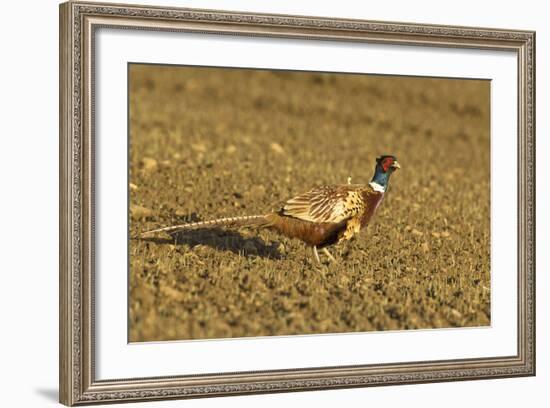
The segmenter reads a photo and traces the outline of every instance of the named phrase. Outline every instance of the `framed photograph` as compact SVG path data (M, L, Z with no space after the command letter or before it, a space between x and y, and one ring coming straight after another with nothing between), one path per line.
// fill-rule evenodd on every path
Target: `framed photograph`
M524 31L141 6L70 2L60 5L60 401L67 405L119 402L525 376L535 375L535 32Z

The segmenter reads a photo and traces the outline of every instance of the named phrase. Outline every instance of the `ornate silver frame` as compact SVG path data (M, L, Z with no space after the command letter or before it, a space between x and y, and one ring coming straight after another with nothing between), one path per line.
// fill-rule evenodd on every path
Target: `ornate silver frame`
M60 4L60 401L67 405L291 391L524 376L535 375L535 33L530 31L474 28L277 15L253 14L234 12L75 2ZM370 42L516 51L518 63L518 256L518 349L516 355L489 358L284 370L262 372L103 380L96 380L94 373L94 296L93 203L94 190L93 169L93 50L95 29L106 26L120 28L310 39Z

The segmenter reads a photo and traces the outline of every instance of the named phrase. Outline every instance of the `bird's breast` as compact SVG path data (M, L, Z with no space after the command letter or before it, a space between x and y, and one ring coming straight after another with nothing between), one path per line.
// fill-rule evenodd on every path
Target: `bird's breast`
M368 225L368 224L376 212L378 208L382 202L384 197L384 193L380 192L376 192L374 193L369 193L368 195L364 196L365 206L366 209L361 218L361 226L362 228Z

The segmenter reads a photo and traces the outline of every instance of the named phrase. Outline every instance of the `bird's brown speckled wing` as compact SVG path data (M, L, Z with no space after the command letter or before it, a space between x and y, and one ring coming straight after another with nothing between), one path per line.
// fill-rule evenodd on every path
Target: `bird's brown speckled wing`
M313 222L321 222L338 223L356 216L363 213L365 206L362 194L364 190L370 188L370 186L360 185L332 185L319 187L313 189L288 200L284 205L281 211L283 215L289 216L300 219Z

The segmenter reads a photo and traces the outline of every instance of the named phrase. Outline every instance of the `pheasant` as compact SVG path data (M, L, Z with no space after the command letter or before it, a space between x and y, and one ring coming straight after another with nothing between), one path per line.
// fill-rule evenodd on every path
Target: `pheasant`
M315 260L320 264L318 248L322 249L332 262L336 260L326 247L352 239L361 229L367 226L379 207L387 190L391 174L400 167L395 156L391 155L384 155L377 158L373 178L369 184L350 184L352 179L348 178L348 184L319 186L288 200L280 210L263 215L243 216L231 217L190 223L151 230L141 234L143 238L155 233L164 232L170 234L175 234L185 231L201 229L220 228L258 227L271 229L287 237L298 239L312 247Z

